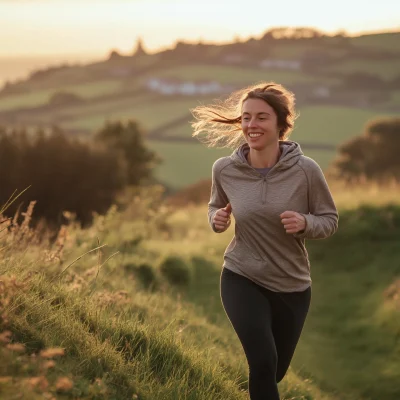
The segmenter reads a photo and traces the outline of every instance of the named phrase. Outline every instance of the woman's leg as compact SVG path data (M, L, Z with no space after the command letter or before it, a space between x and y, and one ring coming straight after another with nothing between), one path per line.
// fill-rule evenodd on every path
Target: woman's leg
M276 379L277 359L277 354L273 335L271 327L272 321L272 316L271 307L268 299L254 282L244 277L224 268L221 275L221 299L227 315L242 344L249 366L249 391L251 400L279 400L279 396Z
M308 311L311 299L311 287L302 292L280 293L269 291L268 295L271 301L273 313L272 320L272 330L278 357L276 381L279 382L283 379L288 369L301 334L302 330Z

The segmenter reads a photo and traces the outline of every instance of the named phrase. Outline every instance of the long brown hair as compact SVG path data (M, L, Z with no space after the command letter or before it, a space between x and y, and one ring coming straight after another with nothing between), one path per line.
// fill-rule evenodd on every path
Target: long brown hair
M274 110L277 116L277 122L279 129L279 140L286 140L293 128L295 118L297 117L294 105L295 103L295 98L294 94L279 84L272 82L264 82L233 92L226 100L216 100L214 104L210 105L202 105L190 110L195 118L191 125L194 130L192 136L197 138L211 147L224 147L233 148L239 145L245 141L241 128L241 114L243 102L249 99L261 99L268 103Z

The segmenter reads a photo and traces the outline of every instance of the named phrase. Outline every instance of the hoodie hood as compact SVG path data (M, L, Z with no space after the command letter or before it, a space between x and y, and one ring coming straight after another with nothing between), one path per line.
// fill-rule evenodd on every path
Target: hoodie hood
M303 153L301 149L299 144L293 141L285 140L287 141L279 141L279 145L281 152L280 158L273 168L274 171L279 170L284 170L289 168L296 164L299 160ZM244 143L235 150L230 157L235 164L240 167L248 168L254 171L254 168L249 165L246 157L250 151L249 143Z

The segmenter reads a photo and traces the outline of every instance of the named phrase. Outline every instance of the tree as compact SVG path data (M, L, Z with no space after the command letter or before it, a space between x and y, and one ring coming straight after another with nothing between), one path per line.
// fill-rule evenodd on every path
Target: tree
M143 39L139 37L137 40L136 45L136 47L134 51L133 56L137 57L140 56L147 55L147 52L144 50Z
M0 174L0 204L4 204L10 195L16 190L20 191L28 187L30 188L20 197L19 201L8 210L9 215L13 215L21 201L26 205L32 200L36 200L34 215L36 219L44 218L52 225L59 225L62 221L62 211L69 211L75 213L78 219L85 224L90 222L92 218L92 212L102 213L106 212L115 200L116 196L127 183L125 164L118 158L116 153L108 152L81 142L69 140L63 131L55 128L48 134L42 131L37 131L32 135L27 135L25 131L15 131L7 132L0 128L0 170L8 172Z
M108 60L112 61L113 60L118 60L122 58L123 56L116 50L112 50L109 55Z
M343 144L339 149L339 157L334 163L333 167L337 176L349 182L364 180L382 183L392 180L400 182L400 118L387 118L372 121L366 126L365 133Z
M115 122L108 122L95 136L95 141L100 143L108 149L114 150L121 154L127 165L127 174L128 184L133 185L139 185L153 179L152 175L153 169L157 164L161 162L161 158L154 152L148 149L144 143L144 131L135 120L130 120L125 123L119 121Z

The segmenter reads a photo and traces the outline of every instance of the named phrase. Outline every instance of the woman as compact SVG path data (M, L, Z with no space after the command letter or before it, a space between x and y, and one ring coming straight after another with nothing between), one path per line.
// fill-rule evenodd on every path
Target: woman
M260 84L235 92L225 101L209 106L200 106L191 111L197 120L193 123L195 137L204 135L210 145L224 145L237 147L232 155L218 159L213 165L211 196L208 211L209 222L214 232L224 232L230 225L231 212L235 219L235 235L225 251L220 285L222 302L227 315L242 344L249 366L249 391L251 400L279 400L278 383L283 379L289 367L307 315L311 298L310 266L304 239L320 239L330 237L338 228L338 214L324 175L316 162L305 156L296 142L287 140L295 120L294 95L282 86L273 82Z

